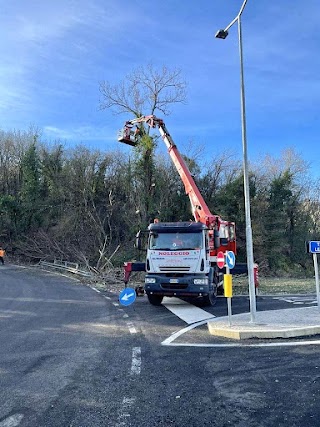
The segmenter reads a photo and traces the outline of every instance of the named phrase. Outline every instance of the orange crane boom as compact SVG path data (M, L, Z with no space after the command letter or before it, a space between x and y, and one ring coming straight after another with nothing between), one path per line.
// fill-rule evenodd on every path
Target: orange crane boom
M215 230L217 234L224 238L225 244L219 249L224 251L229 250L236 251L235 236L235 226L233 222L224 221L217 215L212 214L198 188L185 162L165 125L164 121L153 115L139 117L126 122L124 128L119 134L118 141L128 144L132 146L136 146L138 142L138 137L140 132L138 126L134 132L133 127L141 123L145 123L151 128L158 128L162 138L168 150L168 152L184 185L186 194L188 195L191 205L193 215L196 222L200 222L204 224L211 230ZM216 255L217 249L211 255ZM213 231L211 237L213 241L213 237Z

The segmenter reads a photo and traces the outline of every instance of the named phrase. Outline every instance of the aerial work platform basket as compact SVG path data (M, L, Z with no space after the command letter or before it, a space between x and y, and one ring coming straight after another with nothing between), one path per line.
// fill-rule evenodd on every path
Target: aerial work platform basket
M119 131L118 136L118 141L134 147L137 145L137 137L140 133L139 128L137 128L133 130L133 127L129 125L125 125L123 129Z

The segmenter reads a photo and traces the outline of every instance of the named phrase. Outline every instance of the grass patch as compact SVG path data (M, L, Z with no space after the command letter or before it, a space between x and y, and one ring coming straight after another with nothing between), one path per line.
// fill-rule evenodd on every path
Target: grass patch
M259 290L259 295L276 294L313 294L316 292L315 279L313 278L298 279L296 278L274 278L260 277ZM233 293L236 295L248 295L249 293L248 277L244 276L233 276Z

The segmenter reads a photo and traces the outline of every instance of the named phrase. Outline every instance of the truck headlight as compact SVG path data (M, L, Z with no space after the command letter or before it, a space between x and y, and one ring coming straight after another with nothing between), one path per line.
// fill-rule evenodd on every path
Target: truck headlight
M194 284L197 285L207 285L208 283L208 278L202 278L200 279L194 279Z
M145 283L156 283L156 279L154 278L145 278Z

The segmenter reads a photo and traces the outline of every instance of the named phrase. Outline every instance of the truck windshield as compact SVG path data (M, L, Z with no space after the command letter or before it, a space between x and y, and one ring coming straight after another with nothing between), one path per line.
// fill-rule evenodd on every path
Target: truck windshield
M202 233L187 233L180 232L176 233L158 233L150 235L149 244L149 249L160 250L192 250L201 249L203 245L202 242Z

